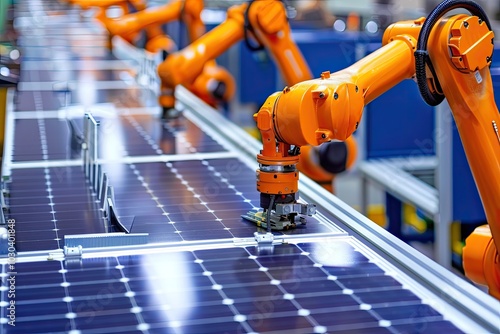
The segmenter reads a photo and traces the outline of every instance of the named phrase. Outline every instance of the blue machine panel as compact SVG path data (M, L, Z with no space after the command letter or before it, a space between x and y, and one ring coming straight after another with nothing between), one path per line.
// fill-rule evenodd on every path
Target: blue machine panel
M408 80L400 83L369 104L365 109L363 116L366 123L366 159L385 158L403 156L426 156L435 154L434 129L434 109L424 103L420 96L415 82Z
M410 80L405 80L394 87L367 105L363 117L365 121L366 137L366 159L385 158L404 156L427 156L435 154L434 130L435 126L434 108L430 107L422 100L416 83ZM373 52L382 45L374 43L368 46L368 52Z
M452 210L453 220L463 223L480 224L486 223L486 217L481 200L466 157L464 149L454 119L452 124L453 140L452 168L453 200L453 212Z
M351 65L357 60L356 48L381 38L360 33L339 33L332 30L294 30L292 36L304 57L311 71L313 78L319 77L322 72L326 71L335 72ZM269 52L265 51L250 51L244 42L237 44L240 56L237 81L240 103L256 103L259 107L271 93L282 89L282 80L277 80L281 75Z

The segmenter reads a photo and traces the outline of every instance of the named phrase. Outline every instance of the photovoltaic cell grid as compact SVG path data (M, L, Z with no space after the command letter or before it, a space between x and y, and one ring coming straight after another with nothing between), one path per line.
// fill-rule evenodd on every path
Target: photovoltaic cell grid
M51 82L56 92L62 91L57 87L67 87L68 83L82 81L82 85L88 83L82 80L82 78L88 77L88 70L76 68L72 70L48 70L43 68L29 70L23 69L21 77L21 81L26 82ZM124 68L120 70L106 69L102 69L92 75L92 79L96 82L101 81L117 81L121 80L121 77L133 79L131 71ZM70 94L78 98L78 92L74 92ZM67 43L67 41L62 40L61 43Z
M66 121L58 119L19 119L15 121L14 142L12 150L12 161L28 161L51 160L58 160L71 159L76 157L79 152L72 152L70 142L70 132Z
M37 105L43 104L43 110L59 110L60 108L77 105L89 105L89 99L88 92L79 91L77 84L76 90L71 90L71 94L66 92L65 81L53 81L48 88L46 85L40 86L40 89L48 89L44 91L22 90L17 92L16 101L16 111L30 111L37 110ZM151 92L137 88L138 94L129 94L134 91L130 89L125 91L117 89L111 90L102 89L93 91L92 96L95 104L104 103L113 103L119 107L136 107L141 104L141 100L155 100L155 95ZM29 73L37 70L28 70ZM38 79L30 79L33 81L38 81ZM26 70L21 69L21 73ZM126 91L130 92L125 95Z
M125 115L114 118L95 117L101 122L100 129L101 142L99 156L103 159L114 159L129 156L139 156L169 154L182 154L216 152L226 151L223 147L206 134L193 123L185 118L181 118L174 124L165 124L159 119L151 115ZM71 132L66 119L52 118L41 118L37 119L15 119L14 141L12 153L14 162L27 161L77 159L81 157L80 152L71 148ZM83 126L83 118L75 121L81 136Z
M44 91L42 92L37 92L37 102L42 101L44 110L57 110L65 105L64 95L57 96L62 93L56 93L49 91ZM15 111L31 111L36 110L35 95L33 91L17 91L15 99ZM25 72L21 67L21 73Z
M240 216L248 211L258 209L259 195L255 187L255 171L236 159L213 159L207 160L182 161L167 163L116 164L106 164L102 166L114 190L115 208L121 222L133 233L150 233L150 242L160 242L189 241L228 238L250 238L255 231L264 231ZM63 235L106 232L108 227L102 217L103 213L98 206L97 199L85 178L81 167L55 167L43 169L14 169L11 176L9 204L11 209L8 217L17 221L17 251L47 250L61 248ZM336 228L313 217L308 217L307 225L298 225L296 229L274 233L287 235L329 232L339 232Z
M93 45L88 46L84 45L80 46L74 45L70 48L64 47L64 45L58 45L55 43L48 44L40 41L40 39L26 38L21 38L20 43L23 50L23 59L27 61L37 61L50 60L59 61L63 60L66 61L77 60L86 57L90 57L95 60L109 60L116 59L110 52L105 49L105 40L100 40ZM43 29L45 34L48 29ZM46 38L50 38L50 36L46 36ZM84 43L88 43L87 39ZM61 40L58 44L62 44ZM68 39L65 40L69 43Z
M108 174L110 183L114 185L116 210L119 216L133 233L150 233L150 242L189 241L228 238L245 238L252 237L255 231L264 231L240 217L250 210L258 210L259 198L255 183L255 171L250 168L237 159L212 159L206 160L180 161L165 163L117 164L103 165L103 170ZM306 225L300 225L294 230L279 232L275 234L297 234L331 232L339 232L334 227L310 217Z
M12 169L11 181L8 185L10 196L6 198L9 209L8 218L16 220L16 247L18 252L42 250L50 250L62 248L64 235L86 233L99 233L106 232L102 211L98 207L97 200L85 179L82 167L58 167L54 168Z
M237 333L241 332L304 333L340 332L345 333L394 333L441 332L456 333L461 331L395 279L386 273L357 249L353 239L332 238L316 242L276 245L273 251L262 252L256 247L241 247L188 251L177 251L126 256L86 259L74 262L49 261L17 264L16 325L9 333L57 333L78 329L84 333L132 333L144 331L151 333ZM2 291L2 304L6 301L6 291ZM2 317L6 316L4 307Z

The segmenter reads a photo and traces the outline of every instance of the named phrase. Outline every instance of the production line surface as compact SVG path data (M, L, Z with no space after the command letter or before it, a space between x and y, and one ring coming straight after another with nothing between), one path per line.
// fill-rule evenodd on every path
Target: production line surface
M145 332L150 333L228 333L243 332L304 333L341 331L347 333L404 333L426 331L460 332L454 325L443 319L442 315L381 269L376 258L368 258L358 250L359 244L349 238L324 239L322 241L277 245L272 254L260 253L256 247L242 247L183 251L157 252L140 255L110 256L86 259L74 263L67 261L18 263L17 292L18 318L14 333L26 333L36 331L53 333L76 328L85 333Z
M259 196L255 188L255 166L250 166L225 144L207 134L195 120L183 119L164 126L152 112L136 112L155 104L151 93L128 79L134 73L105 50L105 34L95 26L96 22L80 19L77 9L58 5L55 1L20 0L16 12L23 22L36 22L35 26L21 25L19 42L23 48L22 84L15 101L12 123L14 128L10 153L9 218L16 220L16 243L21 256L16 266L16 327L7 327L7 309L3 307L0 322L10 333L232 333L239 332L306 333L341 332L352 333L463 332L464 321L442 306L432 293L428 293L353 235L340 220L319 206L317 216L295 230L275 233L311 238L294 240L268 248L220 242L252 237L257 227L240 217L249 210L257 209ZM171 243L169 247L101 254L85 254L84 259L47 261L37 257L23 257L22 252L58 250L64 247L64 235L108 232L109 228L95 192L85 178L79 151L70 145L72 133L68 120L72 120L76 134L83 128L83 110L93 112L100 123L99 156L114 192L116 210L120 220L134 233L149 232L149 243ZM4 307L9 301L6 289L1 289L1 303ZM1 276L8 277L9 269L3 263Z

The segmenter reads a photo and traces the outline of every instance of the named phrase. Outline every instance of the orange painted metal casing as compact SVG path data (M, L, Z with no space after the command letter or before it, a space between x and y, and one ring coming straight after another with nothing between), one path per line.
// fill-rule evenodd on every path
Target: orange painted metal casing
M149 29L147 33L148 36L146 44L144 48L147 51L151 53L156 53L162 50L166 51L168 53L174 52L177 48L176 43L168 36L163 34L163 32L159 33L150 34L151 29ZM151 27L155 30L162 30L158 27Z
M249 5L246 3L234 6L228 9L226 20L218 26L214 28L182 50L169 56L157 69L164 85L173 89L178 84L188 85L193 83L203 69L204 65L212 61L235 44L244 38L245 13ZM271 53L284 76L286 81L294 83L311 78L312 76L298 48L293 42L282 2L274 0L262 0L253 2L248 12L248 20L254 29L254 35Z
M475 229L475 230L466 240L466 244L463 250L463 259L464 269L467 277L478 284L489 286L489 293L496 298L500 300L500 257L496 247L495 246L489 225L484 225Z
M494 130L493 124L500 125L500 115L494 99L492 82L489 66L493 49L493 35L484 22L480 22L476 16L455 15L436 27L430 36L429 45L429 53L445 95L451 108L468 161L481 198L494 243L489 246L488 253L497 254L488 256L489 260L486 266L497 266L484 271L498 274L500 265L498 261L492 261L492 258L497 258L500 247L500 202L498 198L500 191L500 141L497 134ZM471 258L468 254L464 259L464 264L466 268L472 265L466 261ZM476 238L468 240L469 253ZM498 279L490 277L488 283L499 284ZM490 290L499 292L500 285L490 286Z
M286 82L294 83L313 77L298 48L292 40L290 28L287 21L282 1L270 0L261 0L252 3L247 13L250 24L254 29L254 35L271 53L284 76ZM249 5L246 3L230 7L227 12L227 17L225 21L170 58L160 65L159 71L167 77L172 70L181 68L177 72L184 72L168 79L169 85L180 84L194 77L199 73L201 64L216 58L232 46L244 38L245 13Z
M415 66L413 55L413 50L416 43L415 39L409 35L394 37L391 42L349 67L333 74L324 71L321 78L298 83L286 90L280 95L273 112L274 120L274 126L278 140L293 145L301 146L306 145L317 145L333 139L346 140L355 130L359 124L364 106L371 101L404 79L413 77Z
M228 101L234 96L236 83L232 75L224 68L211 61L205 65L202 72L189 87L190 90L202 99L208 103L215 106L219 99L214 97L210 92L214 91L214 87L220 83L224 83L225 87L224 92L221 98L224 101Z
M133 43L132 37L144 29L148 38L145 47L148 52L156 53L162 50L169 54L168 59L175 59L176 46L172 39L164 34L161 25L178 20L183 21L186 25L190 41L194 42L205 33L205 27L200 15L205 5L203 0L174 0L165 5L146 9L108 22L107 28L111 35L116 35L122 37L128 42ZM191 81L185 79L182 83L190 90L209 104L215 106L220 99L211 95L211 87L217 82L222 82L226 88L222 97L223 100L228 100L234 95L235 87L234 79L228 71L217 65L216 60L212 59L202 64L201 69L194 70L199 74L195 75ZM166 108L174 108L175 100L173 96L175 85L171 85L162 77L161 89L162 93L159 98L159 104ZM175 68L175 72L180 69Z
M273 123L272 111L279 97L279 93L275 93L268 98L258 113L254 114L254 118L261 133L263 144L263 149L257 156L258 163L262 165L283 168L287 166L295 166L299 161L299 156L289 156L288 151L291 146L282 142L276 146L276 139ZM271 171L264 171L258 168L257 173L257 190L261 193L278 195L279 194L291 194L298 192L298 185L299 175L296 171L285 173L275 173Z
M145 48L150 52L156 53L161 49L172 53L176 48L174 42L164 34L161 25L172 21L181 20L185 22L191 42L205 33L205 27L200 17L204 4L203 0L174 0L162 6L147 8L136 13L130 14L108 22L107 28L111 35L119 36L129 41L129 36L136 34L145 29L148 41Z
M230 7L227 14L227 19L221 24L202 36L180 51L172 54L159 65L158 70L158 74L162 80L162 84L173 89L179 84L186 85L192 84L198 75L202 73L205 64L213 62L215 58L221 54L243 37L243 32L241 28L243 24L243 20L233 16L235 9Z
M250 34L270 52L280 70L286 83L290 85L313 78L311 72L299 49L293 41L286 16L286 12L282 2L274 0L263 0L231 7L228 11L226 20L222 23L181 51L172 55L161 64L158 69L159 74L162 79L162 83L166 89L174 87L178 84L182 84L192 87L204 77L200 74L203 64L208 63L237 42L244 38L245 12L249 23L253 28ZM298 176L293 172L294 186L277 186L282 181L277 179L259 183L258 190L264 193L290 193L292 188L296 192ZM284 159L284 154L271 162L267 161L263 164L277 164ZM291 165L297 164L298 159L288 157L287 162ZM333 174L329 174L329 179L333 180Z
M88 9L92 7L109 8L107 7L116 6L120 6L127 5L128 1L126 0L71 0L72 4L80 6L83 9Z
M476 17L460 14L447 19L436 25L430 35L428 43L429 56L435 69L436 75L450 106L483 204L493 240L486 243L471 235L464 260L484 258L482 272L488 276L485 280L493 294L498 296L499 286L498 275L499 270L498 252L500 241L500 202L498 198L500 191L500 139L497 129L500 125L500 115L493 96L493 89L489 67L493 50L493 34L485 24ZM347 69L332 74L325 72L320 79L305 81L272 96L273 105L266 105L258 111L273 121L267 126L273 133L266 138L276 138L280 144L295 145L318 145L327 140L347 138L354 130L361 117L362 107L402 80L414 76L415 68L414 51L422 20L397 23L389 28L384 35L384 46ZM268 143L264 141L264 155L268 152L275 157L275 153L265 147ZM474 268L474 263L464 263L465 268ZM472 246L475 242L480 244L476 247Z
M108 17L106 12L109 8L114 7L120 7L123 14L122 16L129 14L129 5L133 6L136 10L140 11L146 8L146 0L72 0L74 5L78 5L83 9L98 8L98 12L96 13L95 18L99 20L103 24L105 28L109 30L108 27L114 20L114 19ZM133 42L138 36L138 32L132 32L123 36L122 37L129 42ZM111 48L111 42L109 42L110 46Z
M298 192L298 171L282 173L265 172L258 170L257 173L257 189L260 193L273 194L292 194Z

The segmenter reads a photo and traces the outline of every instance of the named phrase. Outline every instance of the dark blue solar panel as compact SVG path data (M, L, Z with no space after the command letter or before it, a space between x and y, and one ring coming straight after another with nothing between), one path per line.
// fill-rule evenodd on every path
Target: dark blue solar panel
M390 283L382 293L376 288L372 291L369 283L365 288L348 290L346 283L356 277L368 281L379 281L382 276L371 276L371 268L346 277L332 277L326 269L352 267L367 261L349 241L332 238L316 242L276 245L273 253L266 252L262 256L256 247L240 247L187 251L174 251L140 255L85 259L75 262L40 262L16 264L19 286L16 302L20 309L13 333L29 333L35 328L45 332L56 332L68 330L95 330L101 332L133 332L143 328L154 332L190 333L199 330L203 333L264 332L324 332L381 333L399 331L415 331L419 329L460 331L433 308L425 304L410 291ZM342 249L342 256L351 260L333 259L324 255L324 250Z
M109 164L103 166L103 171L107 173L114 190L116 212L124 224L134 233L149 233L151 242L252 237L254 232L262 230L252 223L242 219L241 215L252 209L257 209L259 197L254 184L255 175L253 170L236 159L222 159L205 161L194 160L168 163L148 163L131 165ZM10 204L12 217L18 221L19 234L18 239L20 250L52 249L61 247L57 240L68 234L75 234L104 232L102 221L102 212L98 209L95 196L90 193L81 168L77 167L50 168L50 195L47 189L44 169L14 170L12 175L11 196ZM300 225L294 230L275 233L295 234L328 232L333 231L328 225L318 224L316 218L310 217L307 225ZM53 206L55 213L50 212ZM47 196L54 196L51 200Z
M148 232L155 242L160 241L199 240L239 237L252 237L254 232L262 229L258 228L252 223L240 218L249 210L258 209L259 197L255 183L255 171L236 159L215 159L203 161L197 160L166 163L146 163L130 165L107 164L102 167L108 175L111 183L114 187L117 213L121 217L126 217L131 221L130 232ZM300 225L294 230L279 233L296 234L326 232L333 231L330 227L318 223L315 218L309 218L307 225Z
M102 214L96 203L96 198L89 189L89 185L85 180L82 167L57 167L59 168L13 169L11 175L11 181L8 185L10 194L6 201L10 209L8 217L15 220L16 232L16 247L18 251L48 250L62 248L62 240L66 234L94 233L105 232Z
M102 118L96 117L100 122L100 139L99 156L104 159L116 159L117 157L168 154L181 154L219 152L226 150L187 119L179 119L179 126L175 127L163 125L161 120L150 115L128 115L123 117L113 118ZM81 152L77 149L71 147L71 132L66 119L44 118L40 119L15 119L14 143L12 161L29 161L77 159L81 157ZM81 134L83 128L82 119L76 120L77 128Z
M27 91L17 91L15 99L15 111L25 111L48 110L56 110L64 106L64 99L60 99L57 98L60 93L55 93L51 91L43 91L39 92ZM20 73L23 73L22 69ZM36 100L34 99L36 94ZM65 96L60 95L63 98Z

